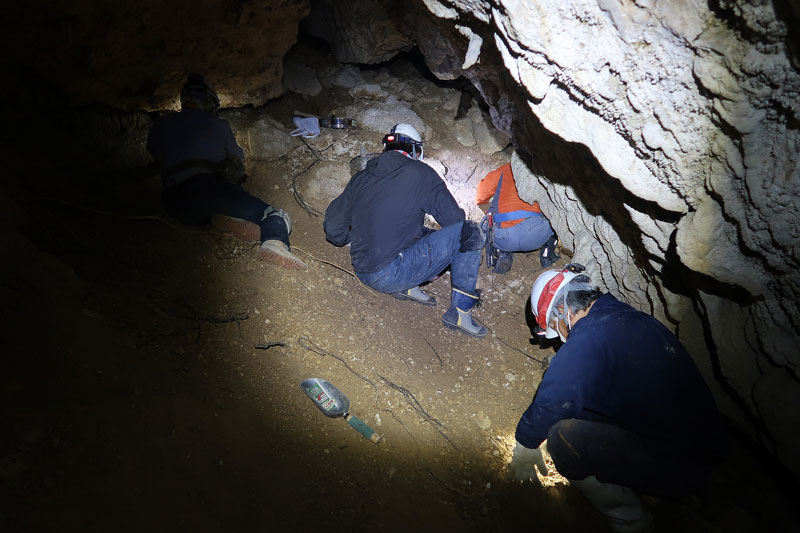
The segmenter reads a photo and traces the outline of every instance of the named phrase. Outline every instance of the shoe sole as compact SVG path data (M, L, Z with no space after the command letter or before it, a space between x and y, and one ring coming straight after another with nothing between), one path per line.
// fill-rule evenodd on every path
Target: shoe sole
M211 225L218 230L227 233L240 240L247 241L260 241L261 230L259 226L252 222L234 217L223 215L214 215L211 219Z
M432 297L428 300L424 300L426 301L416 299L402 293L395 293L391 295L398 300L406 300L414 302L422 305L429 306L436 306L437 304L436 299Z
M442 319L442 322L444 326L452 330L463 332L471 337L476 338L484 338L488 333L488 329L481 325L484 329L483 334L477 334L470 331L455 324L450 323ZM473 317L473 321L477 322L477 320Z
M288 269L297 270L306 270L308 269L307 265L295 257L291 257L283 255L270 249L260 248L257 253L257 256L259 260L278 265Z
M560 256L554 254L546 258L542 259L541 257L540 260L540 264L541 264L543 268L545 268L553 264L561 258Z

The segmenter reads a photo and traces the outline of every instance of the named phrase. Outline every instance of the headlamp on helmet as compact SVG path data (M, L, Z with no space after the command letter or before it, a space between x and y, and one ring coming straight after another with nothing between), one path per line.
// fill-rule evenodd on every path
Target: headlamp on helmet
M415 159L422 160L424 151L422 138L418 131L412 125L405 123L399 123L394 126L389 133L384 136L383 143L385 151L394 150L401 150L409 154Z

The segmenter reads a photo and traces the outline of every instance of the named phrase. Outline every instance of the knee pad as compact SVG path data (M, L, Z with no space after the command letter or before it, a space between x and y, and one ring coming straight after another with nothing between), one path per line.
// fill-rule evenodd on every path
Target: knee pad
M264 210L262 221L271 216L280 216L284 221L287 230L287 234L291 234L291 220L288 213L282 209L276 209L271 206Z

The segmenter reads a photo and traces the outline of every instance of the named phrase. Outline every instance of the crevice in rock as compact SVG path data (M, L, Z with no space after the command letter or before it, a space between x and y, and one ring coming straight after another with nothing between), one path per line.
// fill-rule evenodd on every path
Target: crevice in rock
M783 20L786 27L786 33L785 46L788 58L795 69L800 69L800 6L795 0L773 0L772 4L778 17Z
M758 411L758 404L751 394L750 403L744 398L726 378L722 371L720 357L714 340L708 315L702 300L697 292L693 290L694 294L690 298L695 312L702 322L702 329L709 360L711 364L715 380L720 386L725 394L733 401L738 408L740 413L745 419L755 433L756 439L754 440L745 433L735 427L735 424L729 424L730 428L734 433L745 437L746 442L751 442L757 451L757 455L769 457L766 462L772 465L775 471L780 473L785 482L791 480L791 475L774 453L777 441L766 426L762 417L752 411L750 404Z
M724 220L730 224L736 231L738 248L742 255L758 260L760 265L768 272L775 275L781 274L780 270L772 266L764 255L748 246L743 237L740 219L736 219L727 212L725 203L723 197L713 189L707 188L706 193L718 204ZM757 299L751 296L751 302Z
M742 287L720 281L710 276L690 269L683 265L677 252L677 244L676 240L677 230L674 230L670 236L668 249L665 255L661 276L665 288L677 294L692 296L694 290L698 290L736 302L740 306L748 306L759 299Z

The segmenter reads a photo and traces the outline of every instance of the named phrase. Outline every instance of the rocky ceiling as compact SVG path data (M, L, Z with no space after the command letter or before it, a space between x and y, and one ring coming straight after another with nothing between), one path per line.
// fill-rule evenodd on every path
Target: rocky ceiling
M328 41L340 63L375 64L416 46L437 78L469 80L489 104L495 127L511 136L517 153L513 162L522 196L539 201L563 243L605 288L670 325L689 348L715 389L721 406L738 427L749 433L795 473L800 473L800 270L798 211L800 199L800 137L799 6L791 1L605 0L408 0L401 5L383 0L200 0L157 3L140 0L107 1L16 2L4 8L3 59L60 89L74 106L101 103L117 110L149 111L176 107L175 96L188 71L204 71L216 84L224 107L259 105L282 93L283 58L302 30Z

